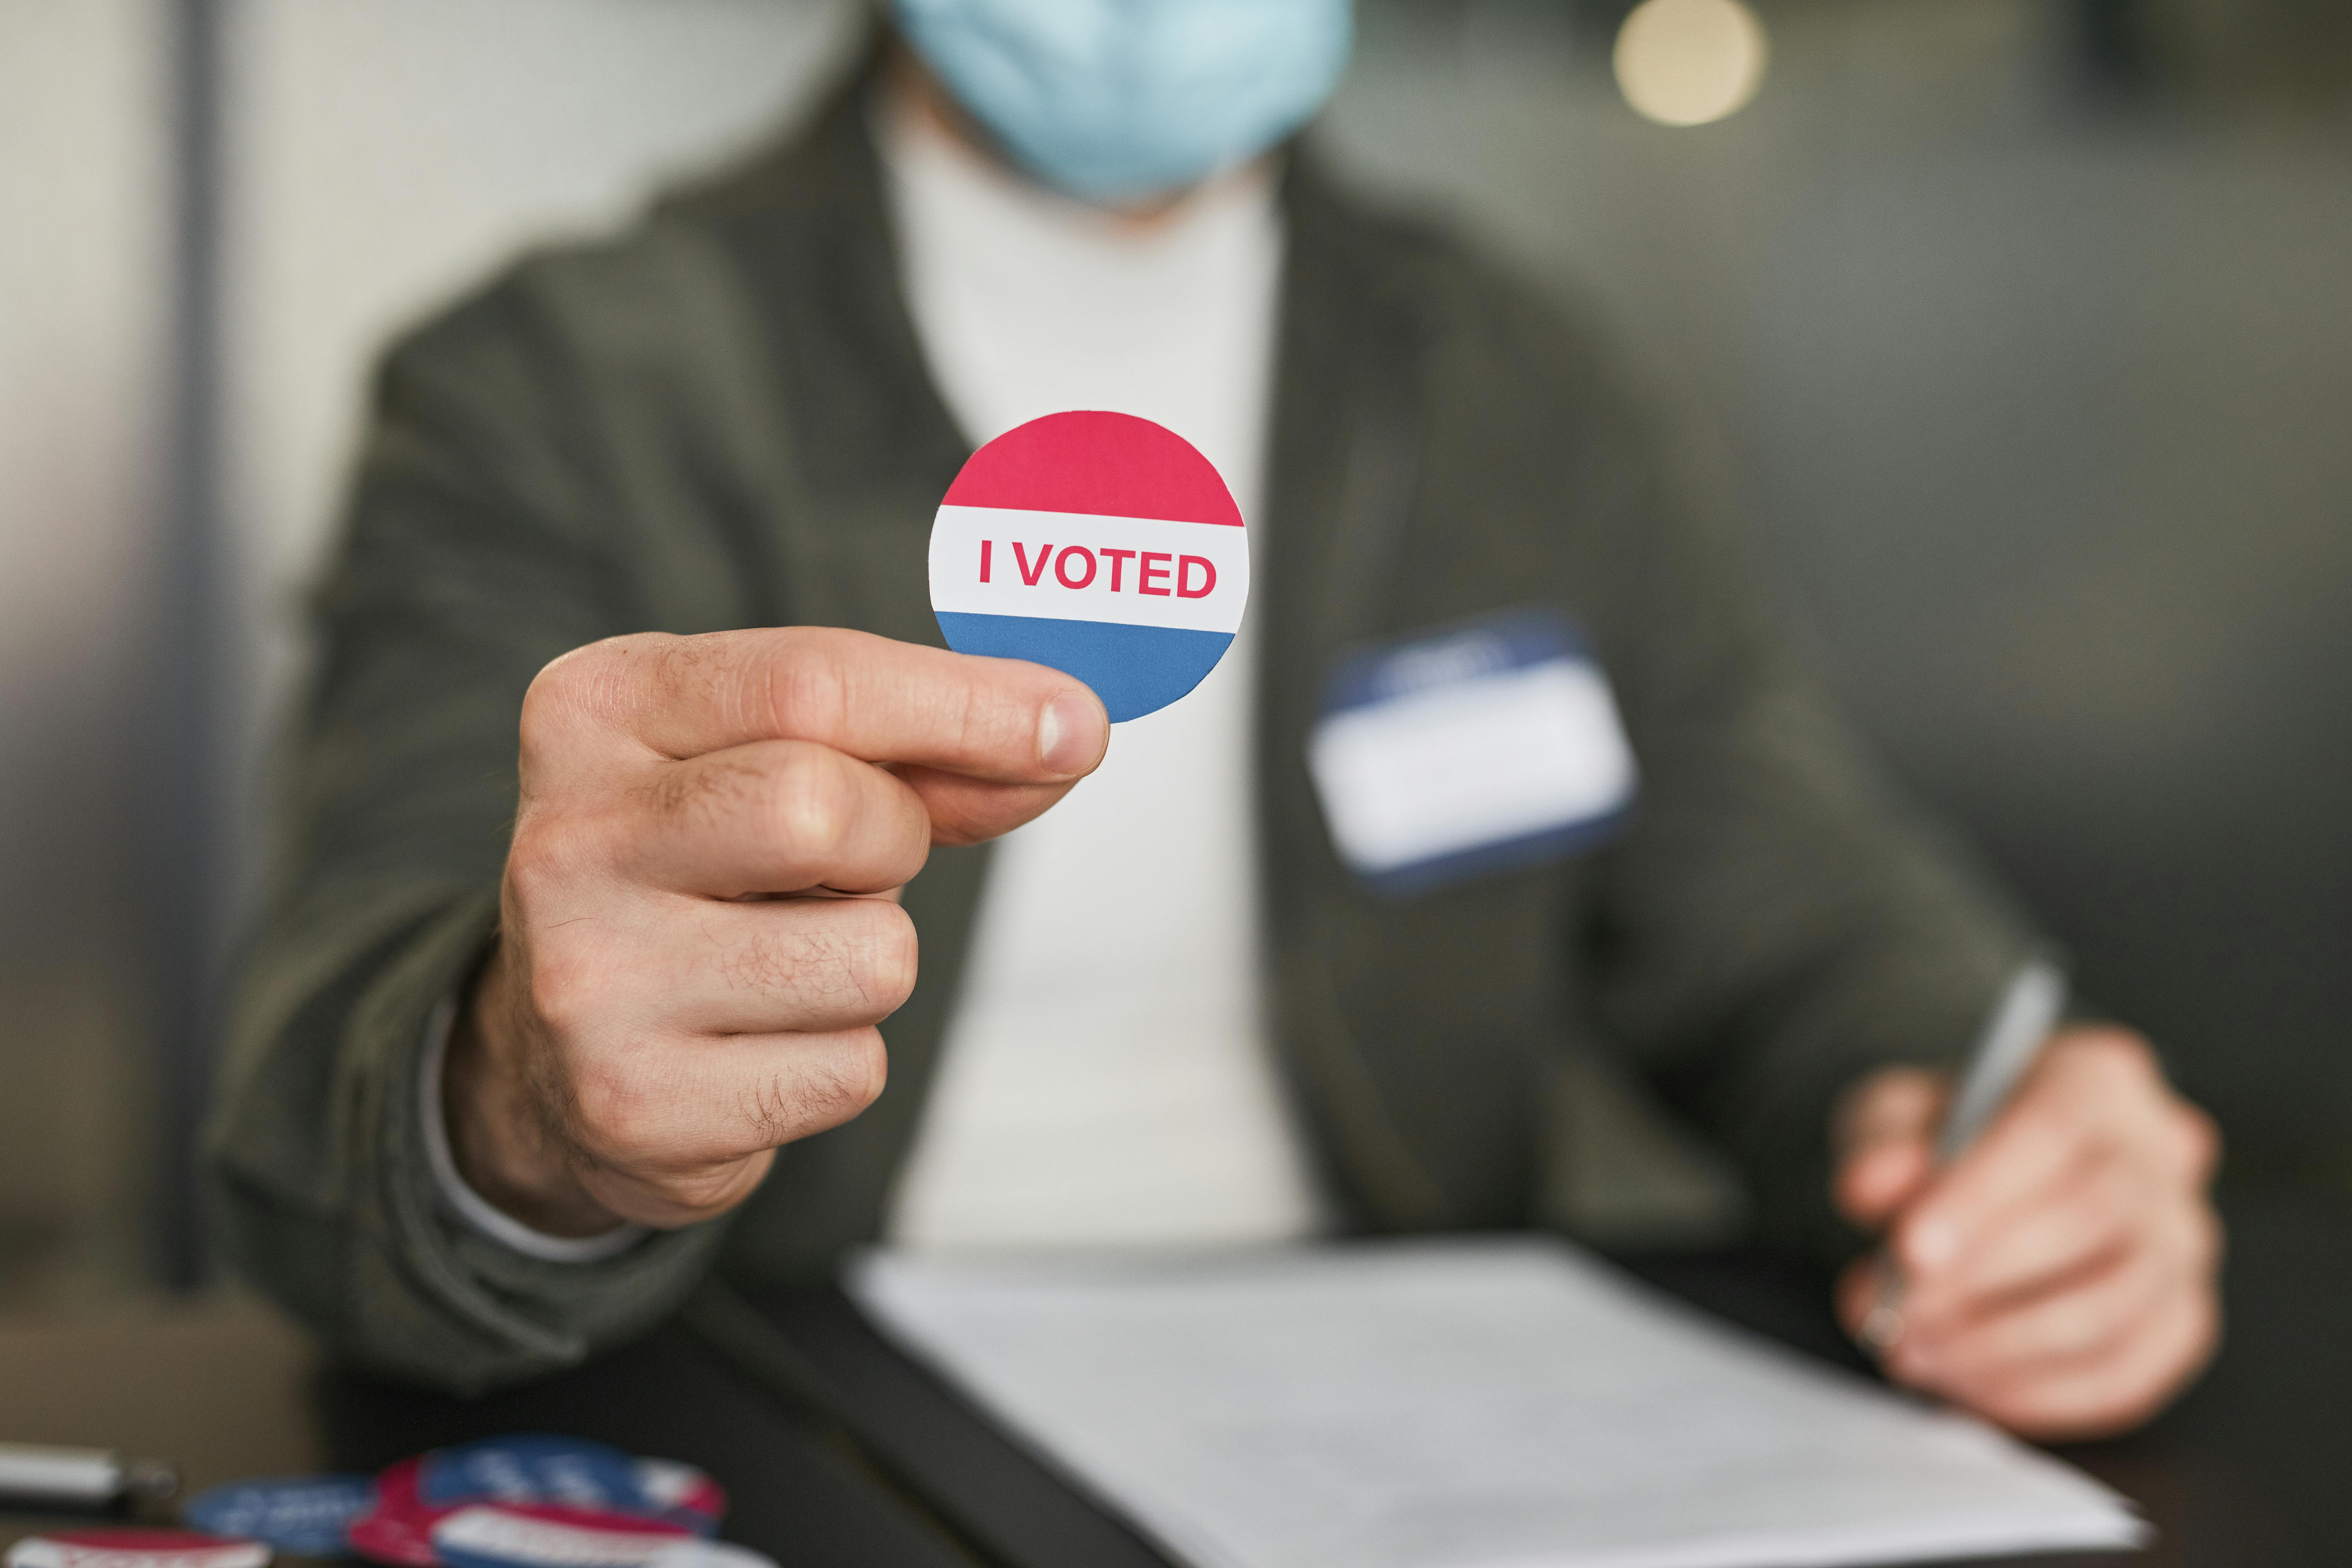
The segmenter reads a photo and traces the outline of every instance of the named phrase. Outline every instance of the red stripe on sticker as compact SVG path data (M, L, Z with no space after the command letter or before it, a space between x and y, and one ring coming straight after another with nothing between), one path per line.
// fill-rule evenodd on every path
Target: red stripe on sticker
M972 457L944 497L942 505L1071 512L1241 527L1244 520L1214 468L1183 438L1148 420L1112 411L1074 411L1044 416L999 437Z
M266 1568L273 1554L266 1544L182 1531L123 1528L59 1531L23 1538L7 1551L6 1568Z

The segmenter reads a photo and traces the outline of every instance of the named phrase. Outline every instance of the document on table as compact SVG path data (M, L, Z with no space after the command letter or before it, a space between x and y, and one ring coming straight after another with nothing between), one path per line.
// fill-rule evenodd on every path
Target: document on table
M872 1252L852 1266L849 1290L884 1333L960 1387L1038 1456L1195 1568L1763 1568L1767 1565L1887 1563L2031 1551L2131 1547L2147 1533L2123 1500L2086 1477L1967 1418L1932 1409L1705 1316L1559 1241L1515 1237L1371 1242L1171 1261L992 1261Z

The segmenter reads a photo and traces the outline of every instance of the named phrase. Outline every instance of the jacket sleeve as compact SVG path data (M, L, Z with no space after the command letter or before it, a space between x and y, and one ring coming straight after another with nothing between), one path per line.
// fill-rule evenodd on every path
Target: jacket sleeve
M425 1160L419 1073L432 1011L467 984L495 935L499 883L516 800L516 724L524 690L544 663L577 646L631 627L625 572L605 546L593 467L564 402L560 353L525 294L509 284L457 310L394 353L382 375L342 538L319 601L319 664L288 751L282 822L264 922L241 970L208 1159L226 1247L236 1266L346 1356L384 1372L467 1391L557 1368L649 1326L698 1280L719 1240L717 1225L655 1234L606 1261L573 1264L533 1260L470 1232L446 1214Z
M1611 394L1612 464L1643 526L1628 531L1623 586L1640 618L1611 662L1643 774L1640 802L1627 832L1599 859L1599 894L1588 932L1600 1023L1671 1102L1719 1137L1746 1171L1767 1240L1825 1256L1850 1256L1859 1240L1831 1208L1830 1121L1839 1094L1874 1068L1904 1063L1948 1068L1959 1061L2032 939L2024 922L1959 846L1885 780L1789 645L1759 571L1688 475Z

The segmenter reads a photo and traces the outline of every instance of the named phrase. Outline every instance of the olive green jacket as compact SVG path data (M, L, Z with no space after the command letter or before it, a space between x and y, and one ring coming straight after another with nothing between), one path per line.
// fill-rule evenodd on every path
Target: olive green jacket
M1825 1116L1837 1089L1874 1065L1958 1054L2025 941L2011 917L1888 799L1784 650L1737 544L1700 521L1590 338L1447 237L1346 200L1297 156L1282 193L1288 234L1266 522L1253 575L1264 636L1255 739L1267 972L1280 1068L1345 1228L1367 1234L1537 1225L1553 1079L1570 1052L1617 1051L1744 1163L1766 1225L1785 1238L1827 1236ZM929 523L968 450L928 375L899 288L877 157L853 87L796 142L737 174L672 198L617 241L535 256L395 347L383 370L342 540L321 595L320 666L298 726L278 876L240 984L210 1157L232 1254L254 1280L362 1363L456 1388L482 1387L563 1365L645 1330L713 1268L751 1289L820 1278L879 1232L888 1188L916 1127L970 936L986 851L940 851L906 895L923 943L920 985L887 1025L890 1087L862 1118L785 1149L761 1194L728 1220L652 1237L609 1261L564 1266L517 1257L446 1215L425 1167L417 1083L427 1016L467 982L494 937L499 879L516 797L516 715L534 672L564 650L613 634L821 623L936 644L925 579ZM1346 649L1488 612L1536 605L1573 617L1612 680L1643 780L1631 825L1597 852L1399 901L1368 896L1335 857L1303 760L1319 685Z

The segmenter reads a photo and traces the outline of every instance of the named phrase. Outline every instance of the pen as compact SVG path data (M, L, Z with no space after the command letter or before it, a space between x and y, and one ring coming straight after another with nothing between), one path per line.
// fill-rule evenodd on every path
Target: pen
M132 1460L109 1450L0 1443L0 1504L54 1504L95 1510L130 1500L154 1500L168 1497L176 1489L177 1477L169 1466L152 1461Z
M1952 1163L1980 1136L2010 1097L2063 1015L2068 994L2067 979L2053 959L2037 954L2021 966L1990 1014L1937 1138L1933 1153L1937 1170ZM1875 1300L1864 1320L1860 1338L1872 1350L1885 1352L1901 1336L1905 1284L1890 1247L1881 1244L1878 1258L1879 1286Z

